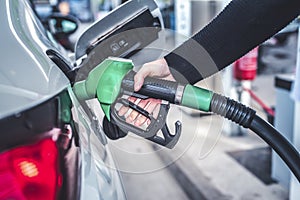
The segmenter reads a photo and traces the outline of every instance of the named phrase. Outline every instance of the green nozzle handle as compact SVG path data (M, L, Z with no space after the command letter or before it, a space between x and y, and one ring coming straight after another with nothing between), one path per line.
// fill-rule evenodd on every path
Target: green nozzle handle
M188 85L183 85L176 82L150 77L146 77L143 85L138 92L134 92L134 78L135 72L131 70L127 74L122 81L122 86L121 86L123 90L129 92L126 94L135 96L141 98L141 97L148 98L150 97L153 98L165 100L173 104L177 104L196 109L204 111L209 111L211 101L213 94L211 91L201 88L187 84Z
M208 90L187 84L185 85L176 82L150 77L146 77L143 85L139 91L135 92L134 89L134 77L136 73L132 70L133 66L132 62L128 60L122 60L115 58L108 58L97 66L94 70L90 72L88 78L85 80L74 84L73 89L79 99L84 100L97 97L108 119L110 118L110 106L117 98L121 94L125 94L143 99L150 98L165 100L172 104L175 104L204 111L209 111L213 93Z

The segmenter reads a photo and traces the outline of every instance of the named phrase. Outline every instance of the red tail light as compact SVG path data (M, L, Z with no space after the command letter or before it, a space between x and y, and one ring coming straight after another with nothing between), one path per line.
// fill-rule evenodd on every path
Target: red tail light
M62 185L62 176L59 167L59 153L55 142L50 137L49 139L45 139L34 144L16 148L0 154L0 199L37 200L43 199L44 200L51 200L56 199L60 188Z

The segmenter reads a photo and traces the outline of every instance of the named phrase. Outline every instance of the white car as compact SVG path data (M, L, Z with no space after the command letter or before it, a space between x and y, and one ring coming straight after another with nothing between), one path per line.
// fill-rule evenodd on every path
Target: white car
M90 38L85 35L78 42L75 51L75 56L71 56L54 38L50 31L45 29L31 8L29 1L25 0L0 0L0 22L1 26L0 37L0 99L0 187L0 199L73 199L126 199L119 174L107 145L108 141L99 121L85 102L79 102L72 90L72 85L76 78L76 73L79 68L84 68L84 62L89 64L88 70L92 67L87 59L82 63L83 58L88 59L87 53L96 50L96 45L91 50L91 44L95 44L93 40L110 29L96 31L92 26L89 30L95 33ZM68 28L60 30L54 25L54 31L69 33L77 27L73 20L68 21L68 17L56 16L49 18L49 23L61 20ZM152 11L156 9L155 4L152 0L143 1L133 0L125 5L137 9L146 8ZM125 49L111 56L125 56L124 51L128 53L130 49ZM110 56L106 50L102 57ZM118 25L117 20L109 26ZM83 64L79 67L74 64L79 62ZM122 11L123 7L111 14ZM127 23L120 19L120 23Z

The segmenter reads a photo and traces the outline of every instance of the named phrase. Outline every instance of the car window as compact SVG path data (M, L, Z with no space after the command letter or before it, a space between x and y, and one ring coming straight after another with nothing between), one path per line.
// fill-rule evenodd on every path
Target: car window
M67 4L69 6L68 10L70 14L76 17L82 22L91 22L95 19L93 19L93 15L91 7L91 3L90 0L66 0L62 2ZM62 1L56 0L57 1L43 0L32 0L32 2L34 6L36 12L41 19L42 21L46 20L49 16L55 12L59 12L59 6Z

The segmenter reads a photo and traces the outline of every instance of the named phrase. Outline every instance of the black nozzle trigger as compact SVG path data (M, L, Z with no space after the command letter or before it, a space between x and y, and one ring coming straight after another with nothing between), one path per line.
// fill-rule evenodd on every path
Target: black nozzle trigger
M156 143L171 149L176 145L179 139L181 134L182 126L180 121L176 121L175 126L175 134L170 134L169 128L168 128L167 124L164 125L161 130L163 134L164 137L163 138L157 134L149 138L146 138L149 140Z
M127 132L131 132L137 135L168 148L173 148L178 141L181 133L181 124L178 120L175 124L175 130L176 128L175 135L171 134L166 124L166 117L168 113L170 106L169 104L161 104L159 112L156 120L152 115L142 108L126 99L122 98L118 98L115 102L111 107L111 117L113 121L122 131ZM132 109L136 111L150 120L149 126L145 129L143 129L126 122L126 120L123 116L119 116L117 112L116 106L117 102ZM161 129L163 137L159 136L158 133Z

